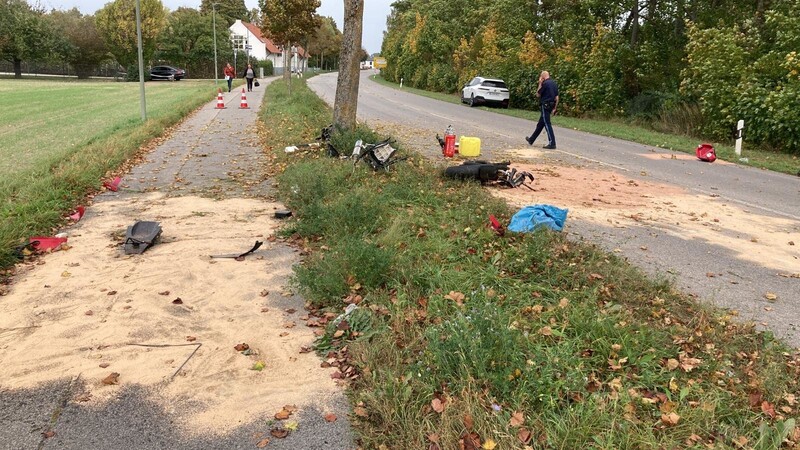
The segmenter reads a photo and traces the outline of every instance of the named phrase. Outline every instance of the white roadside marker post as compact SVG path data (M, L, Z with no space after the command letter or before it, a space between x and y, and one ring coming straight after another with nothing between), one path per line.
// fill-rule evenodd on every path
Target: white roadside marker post
M737 123L735 147L735 152L737 156L742 161L746 162L749 160L746 158L741 158L742 148L742 140L743 136L744 120L739 120Z

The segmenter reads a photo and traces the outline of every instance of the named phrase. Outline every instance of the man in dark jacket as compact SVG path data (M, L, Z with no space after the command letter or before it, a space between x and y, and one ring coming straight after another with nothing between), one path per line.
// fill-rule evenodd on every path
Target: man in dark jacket
M548 144L543 147L546 149L556 149L556 142L555 137L551 123L551 114L556 114L557 107L559 100L558 87L555 81L551 79L548 71L543 71L539 78L538 90L536 94L540 101L541 114L534 133L530 136L525 138L528 144L532 145L544 128L548 137Z

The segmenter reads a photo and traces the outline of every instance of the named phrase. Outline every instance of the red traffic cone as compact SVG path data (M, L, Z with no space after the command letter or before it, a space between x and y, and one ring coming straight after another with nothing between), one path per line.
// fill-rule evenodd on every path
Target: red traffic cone
M239 109L249 109L249 108L246 97L245 90L246 89L242 88L241 99L241 101Z
M218 89L218 92L216 109L224 109L226 108L224 102L223 95L221 89Z

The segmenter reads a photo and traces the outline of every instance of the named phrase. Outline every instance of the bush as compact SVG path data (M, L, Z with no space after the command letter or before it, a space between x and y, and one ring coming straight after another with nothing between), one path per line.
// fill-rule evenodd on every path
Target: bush
M274 69L273 64L271 60L256 60L254 66L254 67L259 68L264 68L264 76L270 76L274 75Z
M131 82L135 82L139 81L139 66L135 64L127 67L127 71L125 77L125 81ZM144 69L144 76L146 82L151 80L150 74L148 69Z

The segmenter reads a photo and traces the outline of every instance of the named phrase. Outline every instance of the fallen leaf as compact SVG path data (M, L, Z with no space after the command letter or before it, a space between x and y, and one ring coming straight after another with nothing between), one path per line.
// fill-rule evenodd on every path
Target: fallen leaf
M763 401L761 404L761 411L773 420L776 416L776 414L774 410L774 405L773 405L767 401Z
M510 420L510 424L512 427L516 427L521 426L524 422L524 415L521 411L517 411L512 414L512 416Z
M470 414L466 414L463 421L466 429L468 431L472 430L474 426L474 422L473 418Z
M680 362L680 366L685 372L689 372L698 367L702 362L700 359L694 358L689 357L684 354L679 355Z
M463 293L454 291L450 291L447 295L444 296L445 299L448 299L454 301L458 306L462 306L463 304L463 300L465 299L465 295Z
M361 417L367 417L368 415L366 408L358 406L353 409L355 415Z
M65 272L62 272L61 277L62 277L66 278L71 276L71 273L67 271L63 271Z
M240 343L242 344L238 344L233 348L237 351L244 351L250 348L248 344L244 343Z
M269 295L269 291L267 290L263 290L260 292L260 296L263 297L265 297Z
M290 309L286 309L285 312L289 314L294 314L296 311L296 309L292 308L288 308Z
M158 293L159 295L166 296L170 294L170 291L166 290L168 291L163 291Z
M296 324L293 322L287 322L283 324L284 329L285 328L291 328L295 327Z
M106 368L110 366L110 364L106 362L99 364L99 367L104 368Z
M117 294L117 291L113 290L107 293L107 295L112 296Z
M194 342L196 339L196 337L194 336L186 336L186 340L189 342Z
M259 441L256 445L257 448L263 448L265 447L269 444L270 440L269 438L263 438L263 439Z
M280 439L282 439L289 435L289 430L285 428L281 427L277 427L272 429L271 428L270 434L274 437Z
M120 375L119 373L113 372L110 374L102 380L102 383L106 385L116 385L119 383L118 379Z
M602 280L605 278L601 275L596 273L592 273L589 275L589 279L592 280Z
M313 351L314 350L310 347L312 346L302 346L299 352L300 354L309 353Z
M263 361L258 361L252 366L251 370L260 371L262 371L265 367L265 362Z
M482 447L483 449L488 450L493 450L496 448L497 444L491 439L487 439L484 443Z
M545 326L541 328L540 327L539 334L546 336L550 336L553 334L552 331L551 327L547 326Z
M91 393L85 392L80 394L79 394L74 397L74 401L79 402L87 402L92 398Z
M338 330L333 334L333 338L339 338L344 335L345 331L343 330Z
M746 446L749 441L747 437L743 436L736 437L738 438L733 439L733 443L739 448L746 448Z
M337 416L335 414L331 413L327 413L324 417L325 420L330 423L330 422L334 422L337 420Z
M95 313L91 310L86 310L84 314L88 316L91 316Z
M661 419L662 422L667 425L674 426L672 425L677 425L680 419L679 415L673 412L671 412L667 414L662 414Z
M50 431L43 432L42 435L45 438L50 438L54 436L55 436L56 433L54 431L50 430Z
M517 433L517 436L518 440L524 444L526 444L530 441L531 437L531 432L525 428L520 428Z
M444 409L444 405L442 401L438 398L434 398L431 402L431 406L435 412L442 414L440 413L442 413Z
M179 297L172 301L172 304L177 304L175 305L183 304L183 302L181 298Z
M767 292L764 296L767 300L772 302L776 301L778 297L777 296L776 294L771 292Z
M274 414L274 418L277 420L285 420L289 418L291 414L292 413L284 408Z

